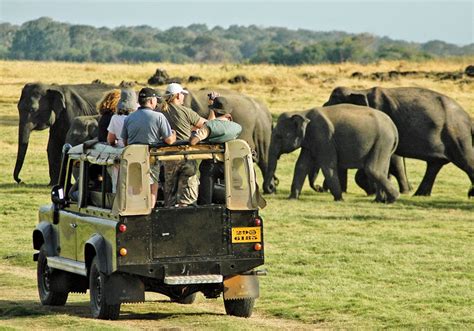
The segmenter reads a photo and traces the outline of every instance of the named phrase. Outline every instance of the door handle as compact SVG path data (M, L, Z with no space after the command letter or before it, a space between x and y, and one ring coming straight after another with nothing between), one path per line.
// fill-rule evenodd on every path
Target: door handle
M77 224L75 223L70 223L70 226L75 229L76 227L77 229Z

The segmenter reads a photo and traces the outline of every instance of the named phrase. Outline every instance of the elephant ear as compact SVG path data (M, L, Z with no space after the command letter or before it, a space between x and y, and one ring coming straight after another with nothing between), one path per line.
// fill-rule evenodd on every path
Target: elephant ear
M60 116L66 109L65 97L62 91L52 89L48 89L46 95L49 100L50 100L50 104L55 115L57 120Z
M310 120L300 114L296 114L291 117L291 119L295 127L295 131L296 133L297 139L302 140L304 139L306 128ZM302 141L298 142L301 143L301 142Z
M352 93L347 97L349 98L349 102L352 104L364 106L369 106L369 103L366 95L359 93Z

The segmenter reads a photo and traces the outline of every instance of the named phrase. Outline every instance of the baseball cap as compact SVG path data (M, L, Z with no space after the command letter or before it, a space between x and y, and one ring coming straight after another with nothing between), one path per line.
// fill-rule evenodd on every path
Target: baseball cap
M216 97L213 102L213 103L210 107L214 112L221 115L230 114L233 110L233 108L225 97Z
M166 89L166 94L175 94L180 93L185 94L189 94L189 92L183 89L183 88L180 84L176 83L172 83L168 85Z
M140 98L159 97L159 95L154 89L148 87L142 88L139 93L139 98Z

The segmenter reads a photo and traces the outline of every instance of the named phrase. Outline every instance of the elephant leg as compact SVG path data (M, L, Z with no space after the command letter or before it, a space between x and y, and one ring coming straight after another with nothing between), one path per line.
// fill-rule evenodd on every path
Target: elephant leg
M371 153L368 158L364 167L365 172L370 179L375 183L376 189L376 202L383 202L392 203L399 197L400 193L390 181L388 178L388 174L390 165L391 151L387 149L385 145L380 140L373 148Z
M347 174L348 170L343 168L338 168L338 175L342 192L347 192Z
M401 157L397 155L392 155L391 159L390 160L390 164L389 173L393 175L396 179L398 183L400 193L405 194L409 193L411 189L411 186L408 180L406 173L406 169L404 165L404 159Z
M453 163L467 174L471 182L471 186L468 192L468 198L474 196L474 150L471 146L474 144L474 140L468 139L466 140L462 140L457 142L456 146L450 149L450 156Z
M417 196L430 196L435 179L437 175L443 166L448 163L448 161L440 160L432 161L427 162L427 166L425 174L417 190L414 195Z
M347 172L348 170L343 168L339 168L341 169L338 169L338 173L341 189L341 190L343 193L347 192ZM329 186L326 180L326 178L323 182L323 186L322 189L323 191L327 191L329 190Z
M325 179L330 191L333 196L335 201L343 201L342 194L341 186L338 174L338 171L336 171L336 167L326 166L321 168L325 177Z
M312 169L312 165L313 161L311 157L310 152L305 148L301 148L301 151L295 166L292 184L289 199L298 199L302 189L305 179Z
M383 202L392 203L400 196L398 191L388 178L388 170L389 166L388 163L386 169L380 169L371 165L368 166L364 169L368 177L375 183L376 189L376 202Z
M51 131L50 134L47 149L48 159L49 171L50 181L48 185L52 186L58 183L62 152L62 144L56 141L52 138Z
M355 175L355 180L358 186L364 190L368 196L375 194L376 192L374 185L372 181L370 181L365 172L363 169L358 169Z
M320 168L316 166L313 166L309 174L308 173L308 178L310 186L313 190L320 193L325 191L324 190L323 187L319 186L320 185L315 185L315 182L319 173Z

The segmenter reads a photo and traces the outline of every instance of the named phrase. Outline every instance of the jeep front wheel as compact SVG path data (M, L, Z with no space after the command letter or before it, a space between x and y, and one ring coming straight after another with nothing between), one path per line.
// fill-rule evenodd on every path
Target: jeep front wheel
M255 298L248 298L246 299L227 299L229 300L224 299L224 304L227 316L228 315L248 318L252 315L253 307L255 302Z
M51 286L52 276L53 269L48 266L46 248L44 244L40 248L38 259L37 268L37 283L40 300L43 305L60 306L65 305L68 297L68 292L59 292L51 290Z
M90 299L91 313L94 318L114 320L118 319L120 311L120 304L107 304L107 294L105 291L105 283L108 277L100 271L99 267L99 263L97 257L94 257L91 266L89 282L90 295Z

